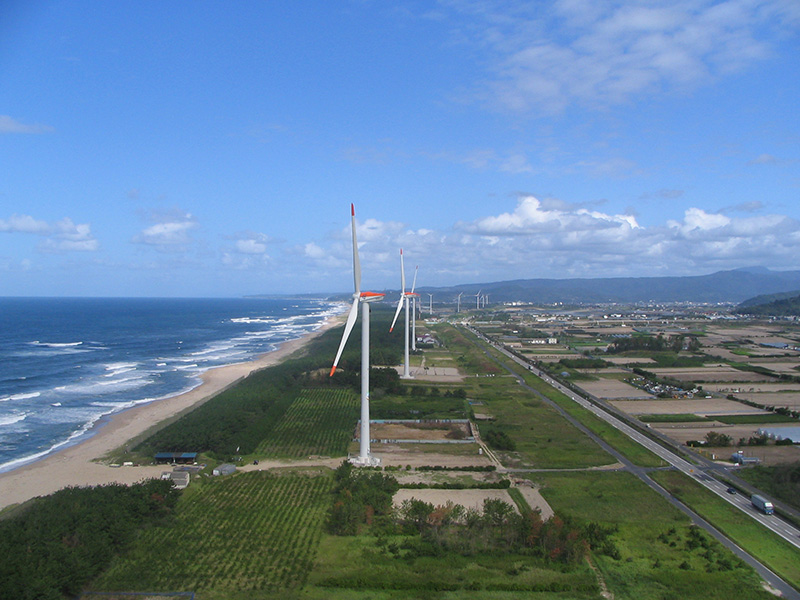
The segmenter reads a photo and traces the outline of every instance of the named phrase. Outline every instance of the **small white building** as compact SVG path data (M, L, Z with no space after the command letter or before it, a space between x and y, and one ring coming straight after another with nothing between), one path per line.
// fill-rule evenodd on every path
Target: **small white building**
M235 473L236 469L235 465L228 463L224 463L213 469L212 473L214 476L229 475Z

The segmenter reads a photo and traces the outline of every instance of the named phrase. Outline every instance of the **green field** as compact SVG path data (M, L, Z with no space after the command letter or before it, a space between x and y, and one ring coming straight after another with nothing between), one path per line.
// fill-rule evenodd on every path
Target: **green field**
M682 473L671 471L652 473L652 478L734 541L796 588L800 589L800 550L793 546L752 519L744 517L739 509L734 507Z
M423 599L520 600L529 598L536 600L599 599L595 575L585 563L573 566L561 565L529 556L501 554L428 556L398 558L387 552L390 545L401 547L405 540L404 536L379 537L362 535L355 537L325 536L320 544L317 562L300 597L311 599L356 599L365 600L418 598Z
M270 436L259 445L254 454L259 457L298 458L305 458L310 455L337 456L345 456L359 416L360 399L352 391L339 389L306 389L295 399L275 427Z
M688 518L630 473L619 472L582 472L574 473L531 474L530 478L543 486L541 493L556 512L586 521L594 521L619 528L613 539L619 556L595 555L595 561L616 600L702 600L729 600L733 598L763 599L774 598L760 588L760 579L752 570L710 537L693 529Z
M506 433L516 444L516 452L498 452L503 463L515 467L527 466L543 468L571 468L601 466L613 463L614 459L545 403L520 386L513 378L495 378L488 382L472 383L468 392L471 397L485 403L481 410L494 416L496 420L490 425L481 425L481 431L497 428Z
M289 473L277 475L264 472L252 472L204 481L187 489L176 508L176 516L169 525L144 530L130 551L116 561L90 588L103 591L192 591L200 593L204 600L228 599L233 600L273 598L278 591L296 589L303 585L311 569L322 534L332 483L331 475L316 473Z
M489 349L493 356L507 366L515 373L522 377L527 385L556 403L565 411L634 463L640 466L654 467L663 466L664 462L654 454L605 422L581 407L565 395L552 387L539 378L495 350ZM612 458L585 436L573 427L554 411L548 407L553 417L568 426L587 443L591 443L594 448L605 456L605 461L598 464L609 464L613 462ZM527 392L528 403L535 402L545 406L543 402ZM553 436L547 436L548 444L552 444ZM519 390L518 384L508 384Z
M649 423L667 423L700 422L709 422L713 420L723 420L716 416L712 419L698 415L690 414L652 414L650 415L639 415L638 417L642 422Z

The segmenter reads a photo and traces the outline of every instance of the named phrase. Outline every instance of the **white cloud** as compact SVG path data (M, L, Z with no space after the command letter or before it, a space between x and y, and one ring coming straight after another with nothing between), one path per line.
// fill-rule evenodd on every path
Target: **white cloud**
M151 217L160 221L144 229L131 240L135 243L148 245L163 249L178 249L189 245L192 241L190 232L199 226L193 215L187 213L183 214L174 211L170 214L156 215Z
M254 239L244 239L236 241L236 250L241 253L246 254L265 254L267 246L264 242Z
M321 259L327 256L325 252L320 246L313 242L310 242L304 245L304 253L308 258L317 259Z
M45 222L37 220L28 215L19 215L15 214L7 219L0 219L0 232L18 232L23 233L46 234L52 230L52 226Z
M531 195L520 198L514 212L480 219L472 224L462 225L467 231L482 235L513 235L545 232L549 233L558 232L593 231L614 229L618 231L620 236L624 237L628 231L639 227L634 216L628 215L609 215L596 211L591 211L585 208L579 208L575 210L566 210L558 208L545 208L539 200Z
M724 227L730 224L731 219L724 215L708 213L701 209L697 208L691 208L685 211L684 219L683 223L672 221L668 221L668 226L672 228L679 229L682 233L687 234L698 231L704 231Z
M702 273L757 264L777 269L796 268L796 256L800 255L800 222L784 215L747 213L740 217L694 207L687 209L681 217L650 226L640 225L634 215L605 213L600 207L570 204L556 199L541 201L532 196L522 196L512 210L457 224L450 230L410 229L406 224L373 220L364 223L364 232L369 239L360 249L365 288L398 287L399 281L398 248L403 247L408 276L415 263L420 265L419 286L477 281L493 281L541 277L561 278L580 277L677 275ZM302 252L311 272L340 277L343 290L348 284L352 262L348 231L341 231L328 247L318 242L309 242ZM758 211L759 204L753 204L752 211Z
M39 134L50 133L56 130L52 127L47 125L37 124L27 125L7 115L0 115L0 134Z
M7 219L0 219L0 232L33 234L46 237L39 246L40 251L55 253L77 251L96 251L99 247L99 242L91 233L91 228L89 224L75 224L70 218L66 217L55 223L49 223L36 219L29 215L19 215L15 214Z
M798 8L783 0L767 0L756 2L733 0L711 3L704 0L621 2L590 2L567 0L531 5L515 2L473 2L452 0L447 5L472 18L459 31L461 39L469 39L490 50L489 75L484 97L492 98L497 105L513 111L559 112L574 104L600 107L626 103L634 97L696 87L731 73L747 68L771 55L781 31L798 27Z

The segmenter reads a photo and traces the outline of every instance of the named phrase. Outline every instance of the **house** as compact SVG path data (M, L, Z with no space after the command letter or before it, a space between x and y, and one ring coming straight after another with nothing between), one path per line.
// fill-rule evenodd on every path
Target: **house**
M159 452L154 456L156 464L195 464L197 457L197 452Z

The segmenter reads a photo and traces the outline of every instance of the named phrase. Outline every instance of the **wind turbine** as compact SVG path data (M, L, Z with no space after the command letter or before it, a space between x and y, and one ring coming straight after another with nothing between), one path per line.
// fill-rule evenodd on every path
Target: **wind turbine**
M460 313L460 305L461 297L463 294L463 292L460 292L457 298L457 313Z
M376 466L380 464L380 459L370 455L369 388L369 324L370 308L369 303L382 300L385 294L361 291L361 271L357 244L354 205L351 203L351 214L353 257L354 285L353 303L347 319L342 339L330 372L330 377L334 374L346 343L358 317L358 307L361 306L362 318L362 326L361 385L361 411L360 448L358 457L350 459L354 464L362 466Z
M414 294L411 299L412 304L411 337L411 348L414 352L417 350L416 345L416 338L417 300L418 294ZM415 268L415 273L412 285L412 293L415 288L419 266L418 268L418 264ZM421 318L421 300L420 303L420 313L419 317Z
M478 290L480 291L476 294L476 310L481 308L480 307L481 293L482 290Z
M395 325L401 309L405 308L404 346L404 360L403 379L410 379L409 366L409 321L411 316L409 313L409 302L417 296L414 292L414 288L416 280L416 270L413 284L410 292L406 292L405 287L404 262L403 259L403 250L400 248L401 276L401 294L393 320L389 330L391 334Z
M426 294L429 296L429 312L432 316L433 315L432 306L432 298L433 294L429 293Z

